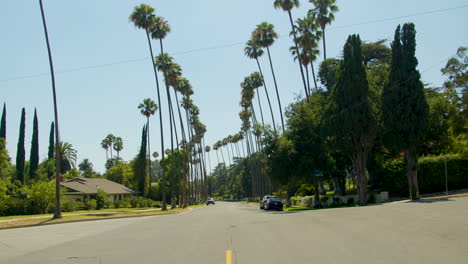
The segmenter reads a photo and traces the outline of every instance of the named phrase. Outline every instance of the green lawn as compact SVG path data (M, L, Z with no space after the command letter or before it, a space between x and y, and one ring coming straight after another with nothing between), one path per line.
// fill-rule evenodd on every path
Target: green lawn
M53 214L30 215L10 216L0 217L0 229L36 225L43 225L61 223L79 221L86 221L118 218L143 216L158 215L179 213L185 211L190 208L196 208L204 205L194 205L187 208L168 209L167 211L162 211L158 208L151 207L149 208L125 208L113 209L91 210L83 210L79 211L62 213L62 219L52 219Z

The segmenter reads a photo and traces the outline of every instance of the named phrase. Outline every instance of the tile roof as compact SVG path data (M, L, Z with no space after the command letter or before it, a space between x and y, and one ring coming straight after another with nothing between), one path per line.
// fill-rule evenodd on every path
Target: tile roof
M85 194L96 194L99 189L103 190L106 194L137 194L138 192L132 189L120 184L105 179L89 178L74 178L61 183L61 186L70 189L70 192L76 193L77 192Z

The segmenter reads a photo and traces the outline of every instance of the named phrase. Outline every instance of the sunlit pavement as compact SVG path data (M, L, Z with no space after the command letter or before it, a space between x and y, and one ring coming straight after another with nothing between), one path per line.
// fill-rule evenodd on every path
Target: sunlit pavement
M237 263L404 263L465 263L468 258L468 197L456 197L443 200L424 200L416 202L405 202L362 207L289 212L264 211L248 204L217 202L215 206L202 207L181 214L76 223L6 230L0 231L0 263L164 263L198 263L202 264Z

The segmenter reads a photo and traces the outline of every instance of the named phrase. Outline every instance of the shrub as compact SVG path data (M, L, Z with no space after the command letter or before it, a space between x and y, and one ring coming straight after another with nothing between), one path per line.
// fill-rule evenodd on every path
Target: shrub
M329 197L328 196L324 196L320 198L320 199L322 206L326 206L329 199Z
M294 197L296 196L290 198L291 205L296 206L298 205L298 199L297 201L298 197Z
M428 156L419 158L418 171L418 177L420 192L423 193L445 191L445 159L447 159L448 188L453 190L458 189L468 188L468 154L459 153L457 154L450 154L435 156Z
M347 205L353 205L355 202L353 197L349 197L347 200Z
M28 214L28 202L24 199L19 198L15 198L9 197L11 198L0 200L0 214L1 216L22 215Z
M114 202L114 208L118 209L121 208L129 208L131 206L129 202L127 201L129 200L119 200Z
M105 192L103 190L99 189L98 190L96 197L96 209L101 210L99 209L103 209L106 206L107 202L107 196Z
M89 200L84 203L85 207L85 210L95 210L97 207L97 203L95 199L91 199Z
M451 190L468 188L468 157L467 153L459 153L455 154L448 154L436 156L431 156L421 157L418 161L418 181L420 193L425 193L445 191L445 158L447 158L448 182L448 188ZM386 190L393 196L397 195L408 196L408 186L406 174L406 161L403 157L386 161L376 168L376 174L379 175L379 180L382 190Z
M376 203L376 199L374 194L373 193L369 195L367 201L370 205L371 204Z
M79 209L77 202L68 200L67 201L66 199L61 201L61 211L64 212L71 212L75 211Z
M332 206L340 206L341 204L341 198L339 197L333 197Z
M55 202L55 184L51 182L37 182L29 187L25 187L24 190L27 194L28 199L30 202L30 209L32 213L40 213L42 214L48 212L50 207L52 207Z
M155 201L154 203L154 207L157 208L161 208L162 207L161 202L162 201Z

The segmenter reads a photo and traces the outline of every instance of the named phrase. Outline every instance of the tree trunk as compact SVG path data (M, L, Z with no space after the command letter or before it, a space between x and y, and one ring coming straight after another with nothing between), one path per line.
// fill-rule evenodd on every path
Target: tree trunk
M266 95L270 111L273 125L274 130L276 133L276 126L273 112L269 96L268 91L266 87L266 85L260 64L258 58L256 58L257 65L259 69L260 75L261 73L262 80Z
M309 95L307 89L304 73L300 56L299 48L297 42L296 37L296 33L294 27L294 25L291 12L292 11L288 10L288 14L289 16L290 22L292 29L295 47L296 48L296 52L300 69L301 75L303 82L306 97L308 100ZM284 128L284 123L283 126Z
M314 208L319 208L321 207L320 196L320 191L319 180L317 176L314 176L314 181L313 179L314 187Z
M260 96L259 93L260 89L257 88L257 98L260 112L261 116L262 125L264 128L265 124L264 121L263 112L261 104Z
M310 83L309 72L307 66L308 65L305 65L306 73L306 78L307 88L310 95L311 93Z
M284 122L282 109L281 102L278 89L275 75L272 61L271 56L269 49L269 47L267 47L267 51L268 55L273 78L276 92L279 108L281 120L282 126L284 132L285 125L284 127Z
M48 32L46 22L42 0L39 0L44 31L47 47L48 53L49 63L51 74L52 87L53 97L54 111L55 133L55 156L56 174L55 181L56 185L55 192L55 203L53 219L57 219L62 218L61 210L60 205L60 169L61 153L59 147L60 139L59 132L58 113L58 109L56 92L54 71L53 62L49 40L48 36Z
M151 158L150 141L149 124L149 116L147 116L147 132L148 156L148 167L149 171L148 176L149 174L148 181L148 194L151 190L151 171L152 173L151 166Z
M315 72L313 64L313 62L310 63L313 77L313 79L315 87L315 92L318 92L318 88L316 78Z
M162 212L167 210L166 188L165 183L166 185L166 171L164 163L165 163L165 157L164 140L163 125L162 112L160 108L159 114L160 124L161 152L161 165L162 177L161 193L162 195L161 208ZM158 105L161 108L161 99L159 83L152 48L149 32L146 29L146 33L149 47L150 51L150 55L152 60L152 65L154 72L157 89Z
M407 161L407 175L408 183L410 198L412 200L416 200L420 199L419 189L417 177L417 156L414 151L410 150L405 150L405 154Z
M326 60L326 47L325 42L326 44L325 37L325 27L322 27L323 39L322 37L323 42L324 56L324 60Z
M362 206L363 205L367 204L367 190L366 169L366 156L365 152L359 152L355 154L355 158L354 163L356 169L357 181L359 198L359 202Z

